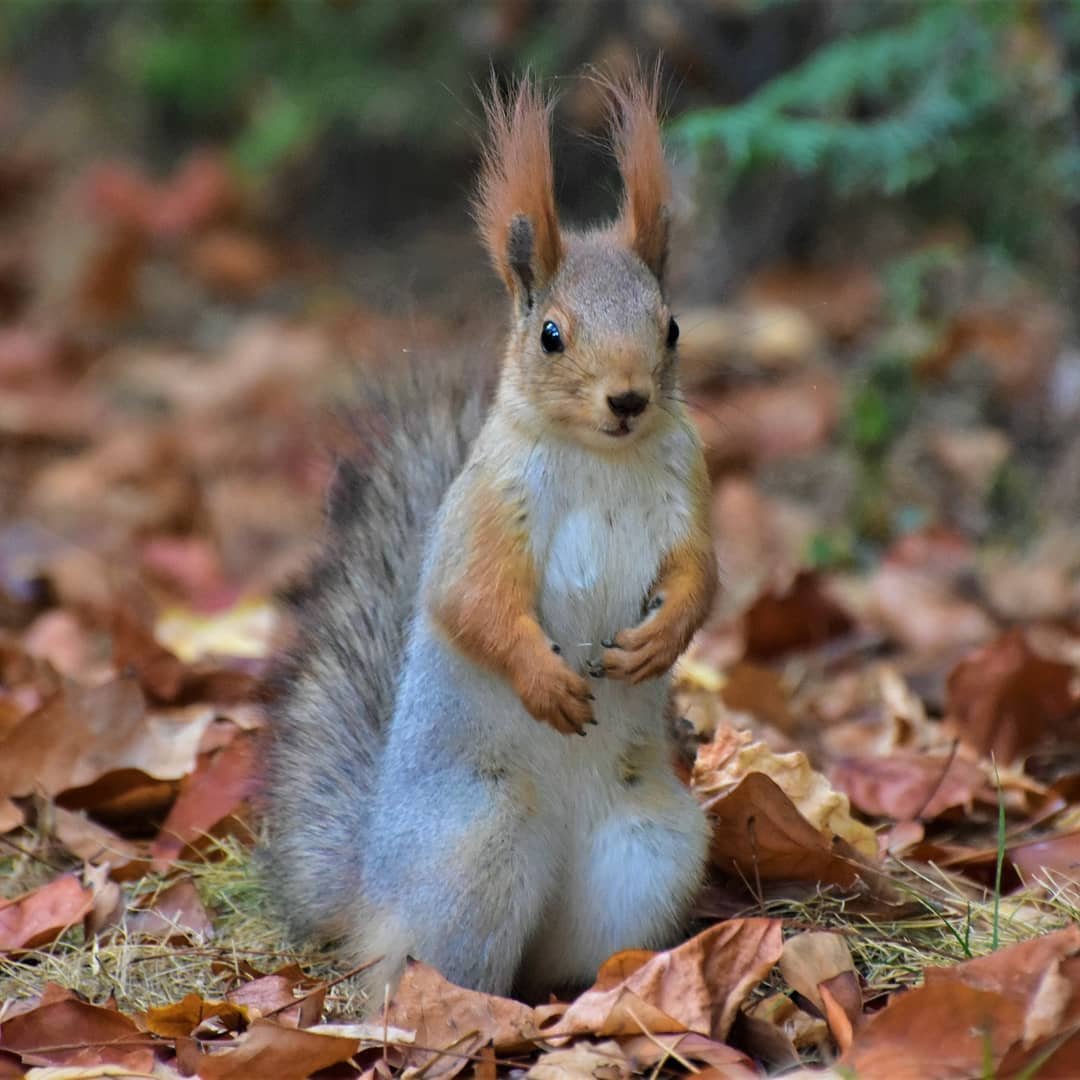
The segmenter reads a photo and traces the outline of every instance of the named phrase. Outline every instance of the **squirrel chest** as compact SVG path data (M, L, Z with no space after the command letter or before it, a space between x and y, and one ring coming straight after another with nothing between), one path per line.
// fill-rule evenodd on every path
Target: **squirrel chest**
M687 534L691 510L686 478L684 436L677 432L638 454L607 458L562 447L533 455L525 474L533 553L541 579L539 615L546 632L566 651L568 661L582 661L601 652L601 642L624 627L636 624L644 616L643 608L663 557Z

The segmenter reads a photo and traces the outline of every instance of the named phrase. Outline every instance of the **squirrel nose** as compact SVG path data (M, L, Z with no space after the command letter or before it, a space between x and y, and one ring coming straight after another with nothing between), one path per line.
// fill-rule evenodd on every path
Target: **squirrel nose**
M634 391L628 391L621 394L607 397L607 402L612 412L621 419L625 419L638 416L644 411L649 402L649 397Z

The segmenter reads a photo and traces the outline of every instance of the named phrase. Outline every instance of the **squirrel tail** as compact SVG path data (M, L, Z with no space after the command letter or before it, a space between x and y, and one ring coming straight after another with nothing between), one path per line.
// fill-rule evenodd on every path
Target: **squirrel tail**
M293 646L268 679L269 733L264 754L262 804L267 832L261 860L269 891L296 936L326 940L342 937L355 922L362 899L366 819L414 607L425 541L445 491L460 470L482 421L486 398L481 379L448 369L444 356L427 365L415 360L400 371L369 381L354 426L360 452L338 463L328 496L326 538L308 581L286 598L296 627Z

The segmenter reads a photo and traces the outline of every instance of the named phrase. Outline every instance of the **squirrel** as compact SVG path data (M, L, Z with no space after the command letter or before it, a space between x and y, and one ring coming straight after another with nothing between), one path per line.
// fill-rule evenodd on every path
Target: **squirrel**
M664 297L671 192L657 114L658 78L609 82L615 153L625 189L616 221L584 232L561 227L555 210L550 142L551 104L527 76L505 95L495 87L485 103L488 131L475 207L480 233L511 298L512 319L495 397L486 412L483 390L432 364L388 375L374 389L379 425L364 460L340 463L328 499L328 539L311 581L295 600L298 641L278 677L265 772L267 877L295 932L335 942L343 961L377 960L361 977L376 1004L393 988L410 956L433 966L454 983L493 994L532 996L591 982L604 959L620 949L665 947L677 938L704 875L708 832L702 810L674 773L669 725L670 669L710 611L717 583L703 450L677 390L677 324Z

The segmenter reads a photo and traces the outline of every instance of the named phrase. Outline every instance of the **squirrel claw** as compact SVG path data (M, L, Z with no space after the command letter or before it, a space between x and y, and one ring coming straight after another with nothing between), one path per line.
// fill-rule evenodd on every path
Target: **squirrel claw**
M618 647L615 642L614 638L609 638L601 641L601 646L607 649L614 648Z
M591 678L598 679L605 678L607 673L602 663L592 659L588 659L585 663L586 672Z

